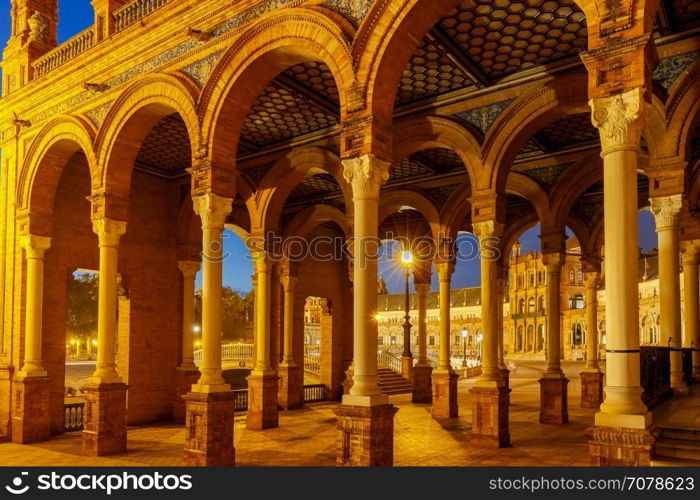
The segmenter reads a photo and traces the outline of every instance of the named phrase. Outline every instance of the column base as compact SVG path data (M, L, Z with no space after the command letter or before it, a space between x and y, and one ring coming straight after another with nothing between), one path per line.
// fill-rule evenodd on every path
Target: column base
M12 414L12 443L25 444L47 441L50 437L49 386L51 380L47 377L37 377L35 378L27 378L15 379L13 383L15 394L15 399Z
M385 404L374 406L353 406L344 404L337 407L334 411L338 418L337 461L337 466L393 466L394 416L399 409L390 404Z
M431 415L435 420L441 420L458 417L458 413L457 390L458 374L453 372L446 373L432 373L432 380L433 400L432 404Z
M186 403L186 429L185 446L183 452L186 466L235 466L235 453L233 436L234 424L234 395L232 391L207 393L191 392L184 396Z
M499 448L511 446L510 439L508 417L508 390L505 386L484 387L476 386L471 389L472 397L472 421L471 442L474 446Z
M601 371L595 372L587 372L585 371L580 373L581 381L581 407L599 409L603 399L603 385L604 375Z
M247 429L252 430L261 430L269 428L279 427L278 391L279 379L278 374L270 375L256 375L252 374L247 377L248 387L248 400Z
M510 405L510 394L512 390L509 385L509 380L510 370L503 368L504 369L499 369L500 377L503 382L504 386L506 389L507 404Z
M568 392L567 388L569 380L564 377L558 378L547 378L545 377L539 380L540 386L540 415L539 419L540 423L553 423L555 424L568 423Z
M173 423L184 424L186 419L186 403L183 397L190 392L192 385L196 384L200 377L200 372L194 367L178 367L176 372L175 389L175 397L173 403Z
M123 383L108 383L95 385L89 384L82 389L85 395L84 428L82 436L83 451L86 456L104 456L119 453L126 451L127 445L126 418L126 405L127 385Z
M343 388L343 395L346 395L350 394L350 389L352 388L353 384L353 371L352 366L345 371L345 374L346 378L341 384Z
M298 409L303 407L303 373L300 374L301 368L297 366L287 366L281 365L278 370L279 374L279 392L278 396L279 406L286 410Z
M401 375L411 383L414 383L414 367L413 363L414 359L412 356L408 357L404 355L401 359Z
M414 367L413 368L413 385L412 402L422 404L432 404L432 387L431 376L433 368L428 365L419 365Z
M593 426L585 431L589 446L589 452L591 456L591 464L595 466L650 466L653 455L654 445L659 436L654 428L639 429L619 427Z

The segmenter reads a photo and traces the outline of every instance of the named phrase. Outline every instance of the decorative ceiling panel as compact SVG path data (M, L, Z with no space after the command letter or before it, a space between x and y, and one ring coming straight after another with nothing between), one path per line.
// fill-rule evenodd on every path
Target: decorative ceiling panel
M452 194L461 184L450 184L428 189L424 191L427 196L435 203L437 207L442 207L446 202Z
M312 197L333 195L337 195L341 193L340 186L332 175L328 174L318 174L306 178L293 190L289 198L290 201L297 201Z
M562 149L566 147L599 140L599 135L598 131L593 125L589 113L579 113L577 114L569 115L543 128L536 136L539 141L544 145L547 150L554 151Z
M678 31L695 27L700 26L700 3L696 0L674 0L670 1L673 23Z
M144 141L136 159L136 165L140 168L157 174L171 176L191 166L191 151L188 133L183 121L177 113L164 118L153 128Z
M413 177L429 174L433 172L428 168L419 162L414 160L412 156L405 159L398 164L393 166L391 169L388 184L390 184L395 181L402 180Z
M283 75L298 82L311 91L323 97L337 106L339 105L339 98L337 86L331 71L329 67L324 63L312 61L309 61L293 66L284 72Z
M536 180L545 188L550 189L554 186L565 170L572 166L573 162L566 163L537 168L533 169L523 170L522 173Z
M463 162L459 156L451 149L445 148L431 148L415 153L412 157L423 165L427 165L438 171L441 173L447 173L456 170L466 170Z
M424 38L422 44L413 55L403 73L399 86L396 105L400 105L435 96L472 85L472 81L452 63L448 56L445 47L436 41L432 41L428 38Z
M499 78L531 66L545 64L575 54L587 47L587 30L583 13L572 0L465 0L439 22L439 26L480 69L490 79Z

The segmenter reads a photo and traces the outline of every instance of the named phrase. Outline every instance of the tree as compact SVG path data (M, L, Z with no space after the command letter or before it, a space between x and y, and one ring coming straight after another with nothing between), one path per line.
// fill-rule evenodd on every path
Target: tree
M67 328L71 333L84 337L94 332L97 328L98 306L98 275L93 273L82 273L74 277L69 286L67 304Z
M252 327L254 310L253 303L254 294L251 292L246 293L240 290L236 290L226 286L222 290L222 330L224 339L230 341L235 341L252 342ZM198 291L195 300L195 320L197 324L201 324L201 291Z

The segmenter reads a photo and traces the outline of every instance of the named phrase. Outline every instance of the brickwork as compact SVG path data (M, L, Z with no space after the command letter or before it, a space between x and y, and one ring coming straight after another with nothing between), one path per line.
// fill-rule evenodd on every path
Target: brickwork
M247 425L250 430L260 430L277 427L279 424L279 414L278 403L279 379L277 375L258 375L252 374L247 377L248 389L248 402Z
M232 392L223 392L221 393L190 393L185 396L186 404L186 409L184 461L186 466L231 466L235 464L234 434L234 397Z
M196 383L199 380L200 374L199 370L190 368L182 368L178 367L174 384L175 386L175 392L172 404L172 418L174 423L185 423L186 413L186 404L185 397L191 390L192 385Z
M16 380L14 384L16 405L12 423L12 441L21 444L35 443L47 440L50 435L49 388L50 379L44 377L40 378Z
M500 386L498 387L472 387L472 424L471 443L476 446L502 448L510 445L510 436L508 428L509 408L509 396L507 387Z
M413 391L412 400L415 403L429 404L432 403L432 380L431 376L432 372L432 367L428 366L417 366L413 368L414 381L413 382L414 387Z
M88 385L83 388L85 396L83 442L83 452L89 456L104 456L125 452L127 447L127 434L126 430L127 416L126 399L127 385L118 383L114 384Z
M282 365L278 369L279 377L279 394L278 398L279 406L283 409L297 409L303 406L303 377L304 371L302 367L296 366L291 367ZM302 383L299 383L301 378Z
M603 372L584 372L586 371L580 373L581 381L581 407L598 409L603 400L604 376Z
M568 423L568 393L567 388L569 380L565 378L542 378L540 381L540 423Z
M343 405L338 406L334 412L338 416L337 461L337 466L393 466L394 454L394 415L399 409L390 404L366 407Z
M434 419L439 420L437 421L458 417L457 387L457 382L459 377L457 373L451 372L449 374L432 372L432 404L431 413Z
M591 465L598 466L650 466L653 455L654 444L658 438L658 432L654 429L632 429L628 428L595 426L586 430L591 458Z

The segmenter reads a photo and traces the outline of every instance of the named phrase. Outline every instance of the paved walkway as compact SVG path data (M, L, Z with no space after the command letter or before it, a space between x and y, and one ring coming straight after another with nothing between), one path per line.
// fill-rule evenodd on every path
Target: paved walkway
M569 404L570 423L565 425L538 424L539 386L536 381L543 368L542 362L518 362L513 376L510 415L510 428L513 446L506 449L483 449L470 446L471 400L469 390L474 381L459 381L460 416L443 426L430 417L428 405L411 405L410 395L393 396L391 402L399 407L395 422L395 466L421 465L448 466L475 465L491 466L496 465L589 465L587 447L583 432L593 421L593 411L579 408L579 390L578 375L581 363L566 363L565 368L570 379ZM321 466L335 466L336 446L336 420L333 412L334 404L320 404L302 410L281 412L279 428L262 431L250 431L245 428L245 417L237 417L235 423L235 445L238 465ZM181 454L184 441L184 429L180 426L166 424L128 429L128 452L114 457L90 458L82 456L80 433L74 433L56 437L47 442L31 445L0 444L0 465L29 466L95 465L104 466L182 466Z

